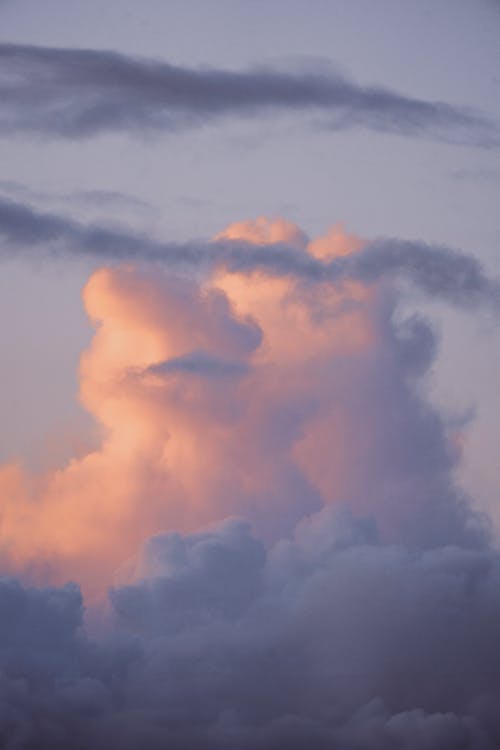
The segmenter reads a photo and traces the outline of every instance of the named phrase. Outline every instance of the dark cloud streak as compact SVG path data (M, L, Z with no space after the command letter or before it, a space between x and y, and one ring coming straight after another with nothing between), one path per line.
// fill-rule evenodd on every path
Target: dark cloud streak
M147 368L146 373L165 377L178 374L198 376L213 378L229 378L242 376L247 373L248 367L241 363L231 361L218 357L203 350L195 350L183 356L170 359Z
M192 69L153 60L130 57L110 51L86 49L65 49L3 43L0 48L0 133L9 134L28 133L71 138L80 138L113 131L140 133L149 130L171 132L188 127L194 127L224 116L247 117L274 111L322 114L325 118L325 127L335 130L361 126L372 130L429 137L435 139L487 147L499 145L500 137L497 127L481 114L442 102L417 99L377 86L362 86L334 72L294 71L257 67L244 71L233 71L204 67Z
M302 251L286 245L257 245L235 240L193 241L182 243L160 242L143 235L98 225L82 224L61 215L41 212L28 205L0 198L0 244L0 257L35 257L51 255L57 257L84 257L103 263L131 261L157 263L178 272L202 271L217 267L248 273L260 271L276 276L288 276L311 283L341 283L345 280L354 279L370 284L386 276L397 276L410 282L426 294L465 308L486 304L498 310L500 306L500 285L486 276L479 262L465 253L445 247L391 238L375 240L358 253L324 262Z

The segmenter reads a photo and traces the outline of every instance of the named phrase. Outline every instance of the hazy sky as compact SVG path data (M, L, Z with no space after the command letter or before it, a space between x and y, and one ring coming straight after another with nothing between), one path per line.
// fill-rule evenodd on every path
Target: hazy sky
M12 614L0 628L0 669L6 669L7 712L0 729L15 748L66 748L67 736L79 736L80 747L267 748L404 748L493 750L500 736L496 707L500 694L497 636L500 619L499 505L500 373L500 2L491 0L0 0L0 431L1 573L18 577L0 580L0 607ZM80 628L84 610L78 587L60 587L70 579L83 587L90 625L107 633L99 644ZM18 670L36 685L29 696L16 692ZM33 715L51 719L41 729Z

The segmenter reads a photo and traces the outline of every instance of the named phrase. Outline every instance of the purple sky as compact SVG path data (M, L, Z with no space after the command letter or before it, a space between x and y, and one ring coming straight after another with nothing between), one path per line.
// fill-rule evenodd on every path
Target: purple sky
M493 750L499 743L500 668L496 643L500 614L498 445L500 433L498 316L500 312L500 4L495 0L111 0L0 0L0 521L0 610L9 613L0 629L0 670L7 676L0 704L0 745L29 750L66 748L72 735L86 747L163 748L403 748Z

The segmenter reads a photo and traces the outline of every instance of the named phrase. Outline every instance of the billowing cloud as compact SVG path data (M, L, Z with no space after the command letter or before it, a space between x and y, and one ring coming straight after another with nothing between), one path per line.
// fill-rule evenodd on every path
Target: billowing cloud
M152 539L135 562L135 582L112 590L110 623L104 636L94 641L82 631L82 603L76 588L28 589L11 580L0 581L2 648L0 652L2 703L0 734L5 747L60 750L70 747L103 749L111 745L130 750L142 747L205 750L237 747L262 750L336 747L342 750L412 749L447 750L494 750L499 741L500 664L498 654L500 559L492 551L447 547L418 552L378 542L370 523L339 517L328 510L299 525L295 537L267 552L243 522L229 521L192 535L166 534Z
M401 317L399 276L433 295L461 306L495 301L494 286L474 260L450 250L396 241L370 243L335 226L326 236L311 240L291 222L261 219L234 223L211 242L197 243L190 274L174 263L149 263L129 252L133 240L118 254L119 233L114 234L109 259L125 261L93 272L82 295L96 334L80 362L80 398L101 429L101 445L44 476L28 475L19 464L0 468L2 571L18 578L0 579L0 663L2 699L0 734L4 746L34 750L66 748L206 748L375 750L380 747L491 750L499 745L500 666L496 642L500 619L500 557L491 542L487 520L478 515L454 479L461 451L456 421L450 423L425 400L425 377L438 349L432 327L422 316ZM9 226L11 246L32 249L59 242L82 251L94 229L33 212L22 236L14 219ZM84 625L82 595L69 578L81 584L97 634ZM108 610L101 610L109 586Z
M496 146L499 142L498 128L481 114L445 103L417 99L377 86L362 86L333 71L317 70L286 70L258 67L245 71L234 71L211 68L190 69L155 60L136 58L109 51L85 49L78 50L3 43L0 47L0 132L10 134L24 132L75 138L113 131L144 132L145 128L163 131L174 131L226 116L248 117L277 111L323 115L326 128L343 129L361 126L373 130L428 137L482 146Z
M6 466L1 472L4 551L14 570L32 569L34 559L58 581L71 577L83 583L87 592L102 591L113 579L114 572L148 536L165 527L187 531L236 513L251 520L259 534L269 542L290 533L300 518L328 504L346 504L357 513L374 515L384 540L401 539L410 544L479 543L483 531L453 483L452 472L458 453L443 419L418 396L413 385L431 363L435 350L434 335L424 320L413 318L395 327L393 319L399 297L395 285L383 277L375 284L370 266L363 267L366 250L361 239L344 235L339 228L311 242L293 224L263 220L232 225L215 240L217 248L236 241L239 255L275 249L284 257L302 255L304 264L358 263L363 272L334 285L324 273L312 284L301 276L268 274L266 266L221 264L196 279L145 266L124 265L96 270L83 292L86 310L97 331L89 350L82 355L80 398L102 429L100 448L43 477L26 477L18 466ZM441 271L449 279L449 269L438 264L433 284ZM443 296L449 295L451 285L443 284Z

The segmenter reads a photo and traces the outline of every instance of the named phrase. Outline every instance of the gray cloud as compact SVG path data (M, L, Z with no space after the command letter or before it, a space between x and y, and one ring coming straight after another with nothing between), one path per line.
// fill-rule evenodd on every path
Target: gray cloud
M189 69L154 60L135 58L108 51L81 49L64 49L2 43L0 47L0 132L13 135L22 132L72 138L79 138L112 131L143 133L145 129L168 131L197 126L220 117L236 115L245 117L277 111L322 114L327 128L343 129L361 126L372 130L422 136L486 147L498 146L499 141L498 128L484 116L469 109L456 107L446 103L416 99L376 86L362 86L336 73L303 71L299 72L259 67L240 72L208 68Z
M376 240L356 254L327 261L321 261L296 248L279 244L261 246L233 240L197 241L174 243L155 241L144 235L95 224L82 224L58 214L38 211L29 205L0 198L0 257L44 256L85 257L101 262L140 261L156 263L176 271L206 270L219 266L232 270L250 273L259 270L277 276L289 276L311 283L327 282L338 283L348 279L356 279L372 284L386 276L395 276L408 280L424 293L463 307L472 307L482 304L490 305L497 311L500 304L500 287L498 282L487 277L476 259L460 251L421 242L389 238Z
M372 524L328 511L302 523L293 539L267 552L245 524L234 519L194 535L167 534L151 540L137 561L138 582L111 591L112 616L104 637L93 641L82 628L82 603L76 587L31 590L12 580L0 580L2 619L0 739L3 747L36 750L73 748L99 750L113 746L125 749L222 750L236 747L248 750L312 749L373 750L395 747L405 750L494 750L500 741L500 663L497 644L500 621L500 559L494 551L451 547L418 552L378 543Z
M134 195L112 190L81 190L70 192L59 192L35 190L20 182L9 180L0 180L0 192L2 199L28 203L46 210L61 210L61 208L75 210L80 214L83 212L100 210L105 211L107 216L114 211L122 216L126 212L128 218L137 214L151 217L157 212L151 205Z
M205 351L201 350L197 350L184 355L180 357L173 358L149 367L146 372L156 375L165 376L179 374L184 374L212 378L220 378L237 377L246 373L248 369L246 365L240 362L227 360Z

